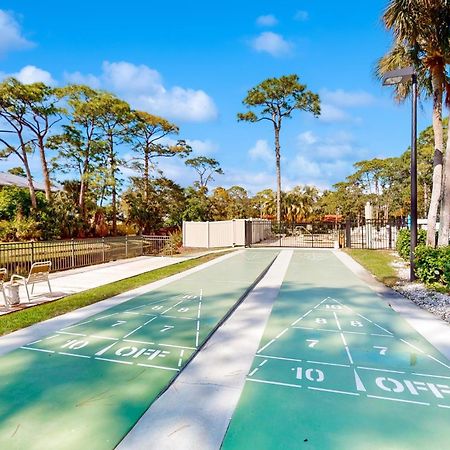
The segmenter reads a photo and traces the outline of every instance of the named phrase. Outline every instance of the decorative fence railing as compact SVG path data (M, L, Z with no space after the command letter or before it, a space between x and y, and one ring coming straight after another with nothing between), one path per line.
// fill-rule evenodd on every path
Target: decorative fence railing
M0 267L6 267L10 277L13 273L24 275L28 273L32 264L39 261L52 261L52 272L60 271L77 268L123 259L147 255L170 255L174 252L169 244L170 236L126 236L122 237L115 237L84 239L76 239L56 241L0 243Z
M401 220L363 220L358 221L334 222L319 221L303 223L283 222L256 222L248 220L245 227L246 246L251 247L259 246L272 247L328 248L339 247L374 249L391 249L395 248L398 233L400 229L406 227L406 223Z

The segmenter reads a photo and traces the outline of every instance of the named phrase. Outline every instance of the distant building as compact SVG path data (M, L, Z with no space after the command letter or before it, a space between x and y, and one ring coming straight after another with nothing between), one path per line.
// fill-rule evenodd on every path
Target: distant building
M5 186L14 186L24 188L28 188L28 181L26 177L11 174L7 172L0 172L0 189ZM33 181L33 184L36 191L40 191L45 192L45 187L43 182ZM52 191L60 191L63 189L62 186L53 184L52 187Z

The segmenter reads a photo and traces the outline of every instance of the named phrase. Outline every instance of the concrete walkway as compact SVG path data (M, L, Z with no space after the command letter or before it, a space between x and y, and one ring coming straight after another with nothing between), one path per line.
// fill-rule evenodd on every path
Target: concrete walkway
M19 292L21 304L16 307L6 309L2 303L0 306L0 315L5 314L31 306L55 300L73 294L138 275L150 271L181 262L198 256L198 255L193 256L163 257L145 256L115 261L108 263L85 267L51 274L50 279L52 293L48 293L48 288L46 283L40 283L36 285L35 291L35 295L31 296L31 303L28 302L24 286L20 287Z

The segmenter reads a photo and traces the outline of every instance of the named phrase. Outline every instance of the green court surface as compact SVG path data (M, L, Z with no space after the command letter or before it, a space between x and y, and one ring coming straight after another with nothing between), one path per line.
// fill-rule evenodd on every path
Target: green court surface
M332 252L296 251L291 262L247 379L243 392L222 445L222 449L331 449L335 450L370 449L385 450L428 449L450 449L450 362L416 332L395 312L338 260Z
M137 297L77 324L64 328L45 338L32 342L0 358L0 449L113 449L157 397L170 383L220 322L268 267L277 255L278 251L246 251L237 254L156 290Z

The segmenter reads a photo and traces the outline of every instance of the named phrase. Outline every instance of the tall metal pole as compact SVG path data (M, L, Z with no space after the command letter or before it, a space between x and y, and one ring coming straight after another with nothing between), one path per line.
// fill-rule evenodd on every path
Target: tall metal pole
M412 122L411 145L411 164L410 168L411 176L411 232L410 255L410 281L416 280L414 262L414 254L417 243L417 101L418 91L416 74L412 74Z

